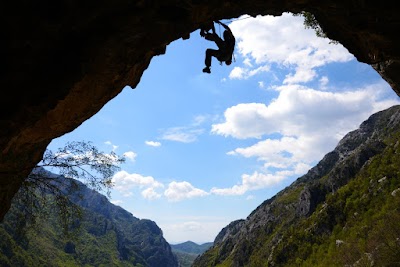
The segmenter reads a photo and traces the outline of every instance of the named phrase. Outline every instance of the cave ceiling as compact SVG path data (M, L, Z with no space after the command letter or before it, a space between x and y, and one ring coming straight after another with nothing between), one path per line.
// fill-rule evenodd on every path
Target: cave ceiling
M92 0L24 1L2 1L0 5L0 31L1 35L0 50L1 59L0 70L1 101L0 172L0 221L8 210L13 196L20 187L23 180L40 160L45 149L52 140L73 130L96 113L109 101L119 94L125 86L136 87L153 57L164 54L168 45L175 40L187 38L204 23L215 20L236 18L242 15L271 15L278 16L285 12L297 13L303 11L312 12L330 39L340 42L361 62L371 65L389 84L396 93L400 96L400 45L400 18L395 2L359 0L314 1L308 0L264 1L211 0L207 1L191 0L152 0L144 1L122 0L104 1Z

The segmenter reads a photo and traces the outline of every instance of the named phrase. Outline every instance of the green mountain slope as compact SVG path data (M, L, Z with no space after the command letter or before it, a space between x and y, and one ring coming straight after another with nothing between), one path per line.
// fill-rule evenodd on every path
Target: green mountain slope
M193 266L253 266L257 267L264 266L400 266L400 106L395 106L384 111L378 112L361 124L359 129L346 135L332 152L328 153L319 163L306 174L272 198L263 203L244 220L239 220L231 223L218 234L212 247L194 261Z
M71 228L72 235L68 236L63 235L58 219L53 209L49 207L48 216L41 218L36 227L30 228L25 232L16 231L16 227L20 222L16 215L17 206L13 205L0 226L0 266L8 266L12 267L19 266L124 266L136 266L171 267L178 266L178 262L169 245L163 237L162 231L153 221L136 218L123 209L110 203L106 197L94 191L79 183L79 191L72 196L72 201L82 207L83 214L82 219L75 221ZM83 198L78 197L78 193L82 194Z
M173 253L177 256L178 261L180 267L188 267L192 266L193 263L196 258L197 257L204 252L214 244L212 242L208 242L200 245L191 241L186 241L186 242L178 244L172 244L170 245Z
M205 251L213 245L213 243L212 242L208 242L200 245L191 241L186 241L186 242L178 244L172 244L170 245L172 250L175 251L179 251L188 253L199 254L203 253Z

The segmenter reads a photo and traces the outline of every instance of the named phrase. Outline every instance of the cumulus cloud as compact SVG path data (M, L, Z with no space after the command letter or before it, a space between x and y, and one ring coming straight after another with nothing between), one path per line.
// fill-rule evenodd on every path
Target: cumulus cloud
M156 141L145 141L145 144L149 146L157 147L161 146L161 143Z
M283 83L288 84L303 82L307 82L315 78L316 74L314 68L333 62L345 62L354 58L341 44L331 44L329 39L317 37L313 29L304 29L303 18L299 16L294 16L286 12L282 16L259 16L242 20L236 20L229 25L235 36L237 41L238 53L243 59L243 67L234 67L229 77L232 79L246 79L262 71L269 71L270 65L275 64L283 68L293 68L294 72L287 75Z
M379 100L379 92L384 84L378 84L358 90L336 93L320 91L297 85L285 86L279 87L280 94L275 100L268 104L260 103L244 103L233 106L227 109L224 114L225 118L225 122L212 125L212 133L239 138L260 138L264 135L275 133L279 133L289 136L295 136L312 135L316 133L339 132L347 131L353 128L369 115L379 110L383 107L388 107L399 102L391 100Z
M141 192L142 196L146 199L152 200L157 199L161 197L161 194L157 193L153 187L150 187L146 189Z
M125 171L119 171L113 176L112 181L114 185L114 189L120 192L125 196L133 195L132 191L136 188L147 188L142 191L142 196L147 197L145 198L152 199L157 198L157 194L154 190L157 188L161 188L165 186L156 180L151 176L145 176L135 173L131 174Z
M250 175L248 174L243 174L241 184L235 185L230 188L212 188L210 192L217 195L242 195L248 191L260 189L272 186L277 184L284 180L287 177L284 175L279 175L267 174L256 172Z
M172 181L168 186L164 193L168 200L174 202L180 201L186 199L197 197L202 197L207 195L210 194L200 189L193 187L190 183L185 181L181 182Z
M321 90L326 90L327 88L327 86L329 82L329 78L326 76L324 76L319 79L320 87Z
M123 156L124 156L130 160L130 161L135 162L135 160L137 156L138 155L134 152L132 151L128 151L124 153Z
M246 79L262 72L267 72L271 69L270 68L269 66L261 66L257 68L253 69L250 69L245 67L241 67L235 66L229 75L229 78L234 79Z
M226 154L247 157L254 157L263 162L264 174L255 172L251 175L243 175L241 184L235 185L230 188L212 188L211 193L222 195L241 195L250 190L273 186L288 177L294 175L300 176L313 166L316 160L320 160L327 152L332 150L343 136L350 131L356 129L362 121L378 111L400 103L399 100L381 99L381 93L387 85L381 82L354 91L334 92L320 91L298 85L285 85L275 88L280 95L269 104L261 103L242 103L226 109L224 115L224 122L212 125L211 133L241 139L255 139L255 144L245 147L240 147L230 151Z

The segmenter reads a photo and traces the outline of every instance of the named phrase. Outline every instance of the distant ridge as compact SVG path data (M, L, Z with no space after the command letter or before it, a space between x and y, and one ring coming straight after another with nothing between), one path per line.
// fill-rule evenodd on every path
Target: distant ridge
M192 266L192 264L197 257L208 249L213 245L213 242L209 242L201 244L200 245L194 242L191 241L187 241L179 244L172 244L170 245L173 252L177 257L178 258L179 266L182 267L188 267Z
M208 242L201 244L200 245L194 242L190 241L188 241L178 244L170 244L172 250L195 254L200 254L207 250L207 249L213 245L213 242Z

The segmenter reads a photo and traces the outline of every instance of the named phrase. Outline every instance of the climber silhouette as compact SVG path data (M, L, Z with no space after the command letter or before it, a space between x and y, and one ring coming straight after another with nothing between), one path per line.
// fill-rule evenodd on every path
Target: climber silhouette
M228 26L220 21L215 22L221 25L225 28L223 35L223 40L215 33L215 28L213 23L205 25L201 28L200 35L206 39L210 41L214 41L218 47L218 50L210 48L206 50L205 61L206 66L202 71L206 73L211 73L210 69L211 65L212 57L214 57L219 60L222 65L224 61L226 65L230 65L232 62L232 58L235 45L235 38L232 32ZM213 32L209 33L209 31L210 30Z

